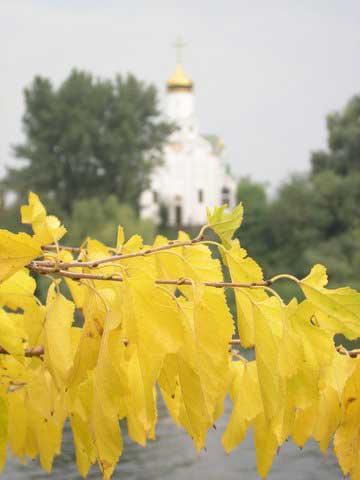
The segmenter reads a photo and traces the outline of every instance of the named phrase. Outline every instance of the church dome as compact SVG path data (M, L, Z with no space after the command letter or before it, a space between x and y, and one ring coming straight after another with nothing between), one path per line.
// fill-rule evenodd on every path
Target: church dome
M168 91L192 91L193 87L193 82L185 73L181 63L177 63L175 71L168 81L167 84Z

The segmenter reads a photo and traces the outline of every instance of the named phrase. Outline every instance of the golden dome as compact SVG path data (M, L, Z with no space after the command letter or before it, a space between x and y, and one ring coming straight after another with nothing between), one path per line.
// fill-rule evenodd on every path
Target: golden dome
M169 91L191 91L193 88L193 82L185 73L181 63L177 63L175 71L168 81L167 83L167 87Z

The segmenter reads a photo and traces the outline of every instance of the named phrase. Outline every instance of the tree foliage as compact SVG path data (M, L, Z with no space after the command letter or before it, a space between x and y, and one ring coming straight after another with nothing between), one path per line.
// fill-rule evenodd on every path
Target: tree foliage
M300 448L312 437L325 455L331 440L342 471L354 480L360 478L360 367L359 352L334 345L334 336L340 333L350 340L360 337L360 293L350 288L328 289L326 268L318 263L303 280L285 273L266 280L261 268L233 236L242 221L243 209L240 204L230 213L220 206L208 212L208 222L193 239L181 231L175 241L158 236L153 243L144 245L141 237L135 234L126 240L121 226L117 231L117 240L111 246L89 237L80 247L64 247L59 243L67 231L57 217L48 214L37 196L31 193L28 204L21 208L22 222L32 226L33 235L0 230L0 463L4 464L8 445L21 460L38 456L43 469L50 472L54 456L60 453L62 431L65 420L70 419L79 471L84 477L96 461L105 480L110 478L124 448L119 420L126 419L128 434L134 442L143 445L156 437L156 394L160 391L173 421L190 435L197 450L204 448L208 431L223 413L225 396L229 393L234 406L222 440L225 451L230 452L243 440L249 428L254 428L258 471L262 478L266 477L277 451L289 436ZM293 282L303 293L305 300L284 302L271 286L279 281ZM50 276L51 281L44 305L34 296L37 274ZM227 287L235 291L237 316L231 317L224 292ZM246 361L237 347L255 348L255 361ZM206 232L211 229L219 238L220 242L206 241ZM222 261L213 257L209 243L220 250ZM83 313L82 325L74 323L74 311ZM231 281L224 281L223 271L226 265ZM70 292L70 299L64 295L64 281Z
M121 224L124 228L129 236L138 234L143 238L145 242L150 242L154 236L155 232L155 225L150 219L140 220L135 211L130 205L120 203L116 197L113 195L102 200L95 197L74 202L72 214L66 221L69 228L68 241L72 244L79 245L85 240L87 236L94 237L107 244L112 244L116 239L116 232L114 232L114 225Z
M290 271L299 276L304 276L313 263L327 263L332 285L339 285L346 282L360 289L358 273L360 266L360 169L360 96L354 96L342 111L328 115L328 150L313 153L311 158L312 168L308 174L294 175L285 181L273 196L267 195L266 186L244 178L238 183L237 201L243 201L248 213L245 219L245 229L241 233L242 244L262 260L264 267L272 275L282 271Z
M326 263L330 272L333 286L347 282L359 289L360 285L358 276L360 255L360 176L357 172L346 176L339 175L328 169L314 176L305 175L292 177L281 186L276 196L270 199L266 196L266 202L258 201L256 196L252 197L254 202L250 207L250 219L244 222L246 227L243 232L238 232L243 244L262 259L264 267L272 275L282 271L291 271L298 276L304 276L313 263ZM238 199L249 205L246 192L239 183ZM260 185L247 181L247 189L258 189Z
M360 171L360 124L359 120L360 114L360 96L354 96L347 104L343 111L330 114L327 118L328 140L328 151L317 151L312 154L311 160L313 173L316 174L325 170L331 170L340 175L347 175L351 173Z
M48 78L36 77L31 85L25 91L25 112L23 119L25 142L14 147L16 156L24 161L18 168L9 168L5 182L6 187L24 196L28 189L28 182L31 177L32 186L46 198L55 199L58 206L67 213L71 212L73 204L76 200L97 196L103 197L113 194L123 203L128 203L136 208L139 195L146 188L150 173L161 160L162 145L173 127L160 121L155 88L147 85L130 75L126 77L119 76L113 81L96 79L87 73L74 70L66 80L56 89Z

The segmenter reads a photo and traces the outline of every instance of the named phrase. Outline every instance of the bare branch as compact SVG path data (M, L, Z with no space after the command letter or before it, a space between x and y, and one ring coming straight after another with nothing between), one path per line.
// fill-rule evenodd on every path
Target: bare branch
M50 245L46 245L42 246L42 250L47 251L54 251L63 250L75 253L78 253L87 249L83 249L79 247L74 247L70 246L58 245L52 244Z
M87 279L109 281L123 281L123 277L117 274L111 275L105 275L88 273L76 272L61 269L55 270L51 267L46 267L35 262L33 262L27 266L32 271L41 274L50 274L57 275L73 279L74 280ZM200 282L205 286L220 288L250 288L267 287L272 284L272 280L266 280L263 282L241 283L231 282L212 282L206 281ZM156 279L155 283L159 285L177 285L175 286L188 285L190 286L194 283L189 279L182 278L178 279Z
M53 261L33 261L27 266L30 268L34 265L49 268L61 268L61 270L78 267L95 268L99 265L116 261L137 257L141 257L175 248L189 246L193 245L202 241L204 236L199 236L195 238L187 241L179 242L181 241L171 241L165 245L127 254L119 254L97 260L84 262L80 261L68 262L61 262L57 263ZM75 247L67 247L67 249L71 249Z
M28 357L41 357L44 353L44 349L43 345L39 345L31 348L26 348L24 351L25 356ZM10 353L2 347L0 345L0 354L4 354L7 355Z
M25 357L40 357L45 354L44 345L39 345L34 347L25 349ZM352 358L356 358L356 357L360 356L360 349L349 350L345 349L342 345L336 347L337 352L343 355L347 355ZM229 343L229 345L234 346L241 346L241 340L238 338L233 338ZM0 346L0 355L3 354L7 355L10 353ZM125 346L128 346L129 342L125 337L122 341Z

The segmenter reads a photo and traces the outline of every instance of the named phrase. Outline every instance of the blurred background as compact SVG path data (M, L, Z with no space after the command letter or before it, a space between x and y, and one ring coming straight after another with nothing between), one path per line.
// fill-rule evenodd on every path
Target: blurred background
M116 241L116 226L122 224L128 237L137 232L149 243L159 233L175 238L179 227L193 233L204 221L205 206L243 201L245 209L244 223L236 234L244 248L262 265L266 278L280 272L303 277L316 262L327 264L331 286L348 285L360 289L360 73L360 3L356 0L280 1L182 1L2 0L0 6L0 226L15 231L20 229L18 209L31 189L39 195L49 211L59 216L70 231L65 243L78 245L90 234L112 246ZM155 472L151 478L257 478L250 438L240 452L234 452L230 464L218 444L204 464L174 426L168 426L166 414L160 416L160 431L172 441L162 441L155 459L156 444L146 454L129 446L123 478L143 478L144 472ZM316 447L311 446L301 454L286 449L270 478L341 478L331 458L322 464ZM54 471L62 478L79 478L73 469L63 470L68 462L74 464L71 446ZM30 472L13 462L5 471L5 478L30 478ZM43 477L34 465L31 479ZM294 293L292 289L280 292L288 299ZM70 431L65 436L65 446L71 443ZM170 461L169 469L161 468Z

